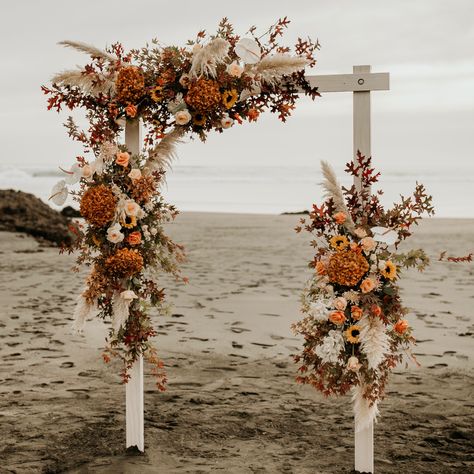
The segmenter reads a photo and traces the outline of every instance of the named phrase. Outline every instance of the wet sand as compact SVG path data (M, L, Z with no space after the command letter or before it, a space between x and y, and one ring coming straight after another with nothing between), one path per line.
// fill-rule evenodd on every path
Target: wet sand
M88 322L83 337L70 334L72 308L84 275L69 272L73 259L22 235L0 233L0 296L2 307L0 322L0 427L4 441L0 449L0 472L144 473L203 472L255 473L350 473L353 467L352 411L349 398L326 399L311 389L294 384L295 368L290 356L301 345L288 328L298 317L298 297L309 273L305 263L312 257L307 237L293 233L298 217L191 213L180 216L168 230L175 240L186 244L190 261L183 268L191 283L183 286L167 279L162 282L174 307L171 317L156 316L159 348L167 366L170 383L165 394L154 390L152 377L146 376L145 411L145 456L124 454L124 389L114 368L103 365L99 355L106 329L101 321ZM474 264L434 263L425 274L407 273L403 281L405 301L413 310L409 317L419 342L415 352L422 367L400 367L393 376L375 433L376 472L385 473L464 473L474 469L473 429L474 291ZM422 225L409 246L422 245L435 257L442 249L456 255L472 251L474 220L432 220Z

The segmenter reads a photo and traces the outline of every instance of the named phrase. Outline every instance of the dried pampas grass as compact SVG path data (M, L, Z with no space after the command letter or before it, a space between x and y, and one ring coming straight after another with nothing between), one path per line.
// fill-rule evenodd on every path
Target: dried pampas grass
M51 82L55 84L74 87L78 87L86 93L97 97L100 94L107 94L113 96L115 93L115 74L108 76L101 74L86 74L83 70L69 70L59 73L52 77Z
M149 171L162 170L170 169L172 160L176 158L177 156L176 148L178 144L183 143L181 139L185 132L184 127L175 127L172 131L167 134L154 148L153 150L149 152L149 156L146 164L145 169Z
M89 55L93 58L99 58L107 61L113 63L117 62L118 58L110 54L105 51L88 44L81 42L65 40L58 43L60 45L71 48Z
M342 193L341 186L331 166L325 161L321 161L321 165L324 181L321 183L324 190L324 197L328 198L332 198L336 211L342 212L346 215L346 219L343 225L351 233L353 233L355 229L355 224L347 207Z
M351 390L352 392L352 397L353 407L355 419L355 431L359 432L363 430L369 426L372 421L376 421L376 417L379 415L378 404L376 400L372 406L367 399L363 397L364 387L359 385L360 386L353 386Z
M305 68L308 63L307 59L280 53L269 56L265 56L261 61L257 63L253 69L253 73L260 75L261 81L275 86L285 75L290 75Z
M223 62L227 58L230 45L228 41L222 38L215 38L206 45L194 52L192 62L192 64L189 75L192 77L197 77L204 74L214 78L216 77L216 69L217 65Z

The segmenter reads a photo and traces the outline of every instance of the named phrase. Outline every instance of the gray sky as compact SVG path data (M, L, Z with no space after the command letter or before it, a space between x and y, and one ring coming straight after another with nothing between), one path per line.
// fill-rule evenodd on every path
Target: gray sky
M2 71L0 78L2 165L49 167L69 164L80 150L67 137L61 124L64 118L47 111L40 88L55 72L85 63L88 57L56 45L62 39L80 40L102 47L119 39L128 48L141 46L154 37L167 44L183 44L201 28L214 31L220 18L226 15L243 35L253 23L263 30L279 17L287 15L292 21L286 40L290 45L297 36L309 36L320 39L322 45L315 74L352 72L352 65L371 64L374 71L391 73L391 92L373 92L373 155L378 165L387 170L407 167L421 173L429 171L430 167L474 170L473 150L474 132L474 1L470 0L336 0L272 1L241 0L237 2L207 1L116 1L17 0L1 3L2 28L0 32ZM352 159L352 99L350 93L326 94L315 103L303 98L296 113L286 125L281 125L275 116L268 114L258 123L233 128L222 135L213 135L206 144L190 143L180 148L180 164L196 164L308 164L323 158L336 164Z

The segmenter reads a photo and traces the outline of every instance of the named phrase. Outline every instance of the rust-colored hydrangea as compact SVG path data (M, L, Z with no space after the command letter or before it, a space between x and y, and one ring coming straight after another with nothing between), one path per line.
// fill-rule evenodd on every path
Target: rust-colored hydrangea
M215 81L210 79L200 78L190 86L185 99L188 105L199 112L204 112L213 110L221 103L222 97L219 88L219 84Z
M130 195L136 202L140 203L144 203L149 201L152 197L156 191L156 182L153 176L143 176L138 179L133 181L133 182L130 186Z
M327 273L331 282L334 283L345 286L355 286L369 269L369 264L365 257L358 252L350 251L341 251L332 255L329 261L327 269Z
M118 73L115 85L116 87L116 96L118 101L127 104L135 104L144 94L145 83L143 74L139 68L134 66L129 66L121 69Z
M102 184L103 185L93 186L86 190L81 199L80 208L81 215L92 225L98 227L104 227L112 221L115 215L116 204L117 200L110 188Z
M105 262L105 268L108 274L116 278L121 278L130 277L140 272L143 268L144 261L142 255L136 250L132 250L127 248L123 248L118 250L112 255L107 258Z

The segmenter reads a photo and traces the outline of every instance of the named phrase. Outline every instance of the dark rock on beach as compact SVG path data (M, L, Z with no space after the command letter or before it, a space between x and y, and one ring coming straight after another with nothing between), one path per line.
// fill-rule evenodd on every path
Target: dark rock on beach
M0 190L0 231L17 232L25 233L34 237L40 240L56 244L67 243L71 241L72 235L69 229L70 220L59 212L53 209L38 198L31 194L9 189L11 190Z
M81 216L80 211L70 206L66 206L60 211L61 215L62 215L69 218L80 218Z

